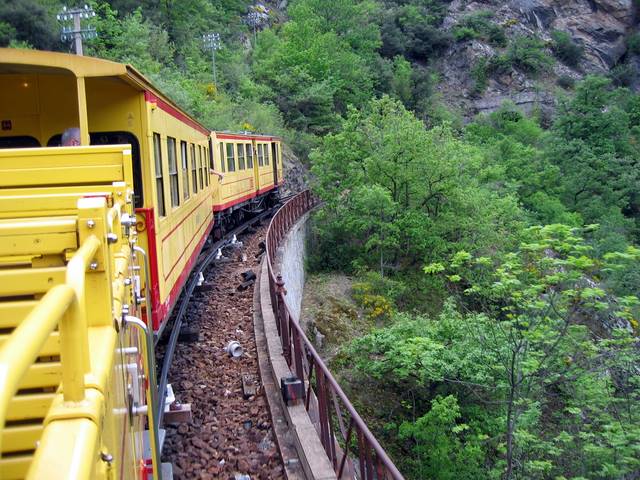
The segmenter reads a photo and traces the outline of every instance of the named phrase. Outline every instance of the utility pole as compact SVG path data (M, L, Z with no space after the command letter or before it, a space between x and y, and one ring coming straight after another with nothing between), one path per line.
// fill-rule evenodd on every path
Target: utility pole
M261 17L259 13L255 11L251 11L247 16L247 23L251 26L253 30L254 42L254 48L257 44L257 38L256 31L257 27L261 22Z
M95 16L95 12L92 8L85 4L83 8L74 8L68 9L65 5L57 16L57 20L63 23L61 34L61 40L64 42L74 41L76 54L82 56L83 50L82 40L92 39L97 37L97 33L94 27L90 26L84 29L81 27L81 19L88 19Z
M217 74L215 56L216 51L222 48L222 45L219 33L212 32L202 35L203 40L203 44L205 49L211 50L214 85L218 86L217 79Z

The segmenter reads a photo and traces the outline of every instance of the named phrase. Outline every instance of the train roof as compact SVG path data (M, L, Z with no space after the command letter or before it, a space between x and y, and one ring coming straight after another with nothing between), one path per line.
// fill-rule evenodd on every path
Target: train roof
M240 132L228 131L213 131L215 137L219 139L235 139L239 140L248 139L252 139L270 141L281 141L281 138L279 136L263 134L256 133L245 131Z
M210 131L197 120L183 110L157 88L142 74L130 65L97 58L64 53L35 50L0 48L0 74L70 74L78 78L105 77L118 77L138 91L150 93L179 112L181 116L189 119L189 123L193 122L203 130Z

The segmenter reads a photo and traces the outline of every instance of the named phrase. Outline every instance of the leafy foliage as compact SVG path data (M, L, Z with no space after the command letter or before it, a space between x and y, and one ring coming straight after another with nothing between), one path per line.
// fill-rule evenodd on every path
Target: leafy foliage
M552 49L555 55L563 62L567 65L574 67L577 67L584 53L584 48L573 40L570 35L566 32L556 30L552 32Z
M470 146L456 139L446 126L428 130L396 101L385 97L371 102L364 112L351 111L338 134L326 136L322 149L312 155L313 170L318 179L317 190L326 202L319 221L324 224L321 241L322 249L331 255L318 260L326 266L357 264L377 269L382 273L429 258L434 258L456 247L469 246L472 237L478 248L489 247L499 238L508 238L510 229L518 222L517 210L509 195L503 198L480 186L474 179L479 160L478 153Z
M505 34L503 28L490 21L493 17L493 12L485 10L480 10L463 17L453 31L454 38L458 41L473 39L480 39L496 47L506 47L508 42Z

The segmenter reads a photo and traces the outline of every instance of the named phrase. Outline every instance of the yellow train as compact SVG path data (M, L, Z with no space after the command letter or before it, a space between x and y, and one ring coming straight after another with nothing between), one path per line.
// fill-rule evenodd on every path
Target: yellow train
M213 231L218 235L248 212L259 210L274 200L283 181L281 139L271 136L210 131L183 111L131 66L98 59L40 51L0 49L0 427L0 479L35 478L159 478L158 426L153 416L156 393L153 353L153 339L162 334L172 310L202 248ZM79 127L79 147L61 147L61 137L69 127Z

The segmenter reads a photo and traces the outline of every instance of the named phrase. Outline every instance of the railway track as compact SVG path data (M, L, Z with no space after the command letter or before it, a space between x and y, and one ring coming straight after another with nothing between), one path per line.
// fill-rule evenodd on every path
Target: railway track
M160 389L163 377L169 380L181 401L192 405L193 419L189 424L165 425L167 433L162 460L173 463L175 479L274 479L285 478L266 399L260 387L258 363L253 326L253 284L244 280L242 274L252 270L257 273L266 229L266 218L273 212L267 212L227 235L227 239L214 245L201 257L202 261L194 272L203 271L205 283L200 289L195 286L197 278L188 284L175 316L174 332L178 331L183 323L191 330L199 331L199 340L192 343L176 343L172 336L166 345L159 345L159 352L164 353L164 363L169 366L161 375ZM243 354L236 358L230 356L225 349L229 342L234 340L240 343ZM231 245L229 240L234 234L242 245ZM215 260L219 247L225 256Z

